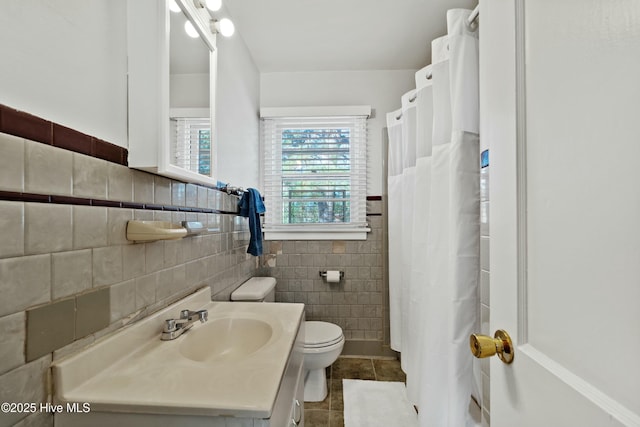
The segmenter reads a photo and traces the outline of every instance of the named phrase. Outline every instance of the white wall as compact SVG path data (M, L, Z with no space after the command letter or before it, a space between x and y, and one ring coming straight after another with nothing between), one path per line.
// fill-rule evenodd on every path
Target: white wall
M3 2L0 17L0 51L2 62L0 69L0 103L78 130L121 146L127 147L126 57L126 0L87 1L83 0L31 0Z
M209 74L170 74L170 108L209 108L210 99L209 92Z
M214 143L218 143L217 179L235 186L259 188L259 116L260 74L242 38L237 34L229 38L218 37L218 62L216 120L217 126Z
M400 96L415 87L415 70L379 70L370 71L287 72L263 73L260 77L260 107L310 106L333 105L370 105L375 111L375 116L368 121L368 153L367 194L373 196L382 195L383 172L382 163L384 156L382 134L385 124L385 113L400 108Z

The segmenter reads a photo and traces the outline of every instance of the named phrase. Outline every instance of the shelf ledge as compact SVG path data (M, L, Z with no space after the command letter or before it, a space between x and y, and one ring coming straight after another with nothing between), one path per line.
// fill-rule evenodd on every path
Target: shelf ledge
M187 235L187 230L180 225L165 221L146 221L132 220L127 222L126 235L127 240L140 242L144 241L173 240L180 239Z

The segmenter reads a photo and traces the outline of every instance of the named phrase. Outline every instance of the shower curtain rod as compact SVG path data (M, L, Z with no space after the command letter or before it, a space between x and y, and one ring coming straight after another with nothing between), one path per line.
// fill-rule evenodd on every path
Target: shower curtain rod
M467 23L470 27L478 17L479 15L479 3L473 10L469 16L467 20Z

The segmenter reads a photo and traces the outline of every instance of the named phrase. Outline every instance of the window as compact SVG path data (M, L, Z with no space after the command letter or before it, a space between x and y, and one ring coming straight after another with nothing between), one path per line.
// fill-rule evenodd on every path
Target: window
M328 115L326 109L262 109L263 176L266 210L264 230L266 239L366 239L366 143L368 107L337 107L329 111L336 113L353 113L348 115ZM324 115L309 115L309 113L320 113Z
M211 166L212 162L211 151L211 127L209 117L199 118L172 117L170 121L171 131L171 164L196 173L208 176L212 175Z

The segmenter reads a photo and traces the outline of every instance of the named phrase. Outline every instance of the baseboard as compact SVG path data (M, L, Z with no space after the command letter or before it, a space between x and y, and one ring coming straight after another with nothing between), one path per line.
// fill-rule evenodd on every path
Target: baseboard
M383 345L382 341L370 340L346 340L344 348L342 352L342 356L357 356L393 358L398 358L398 353L390 349L390 347Z

